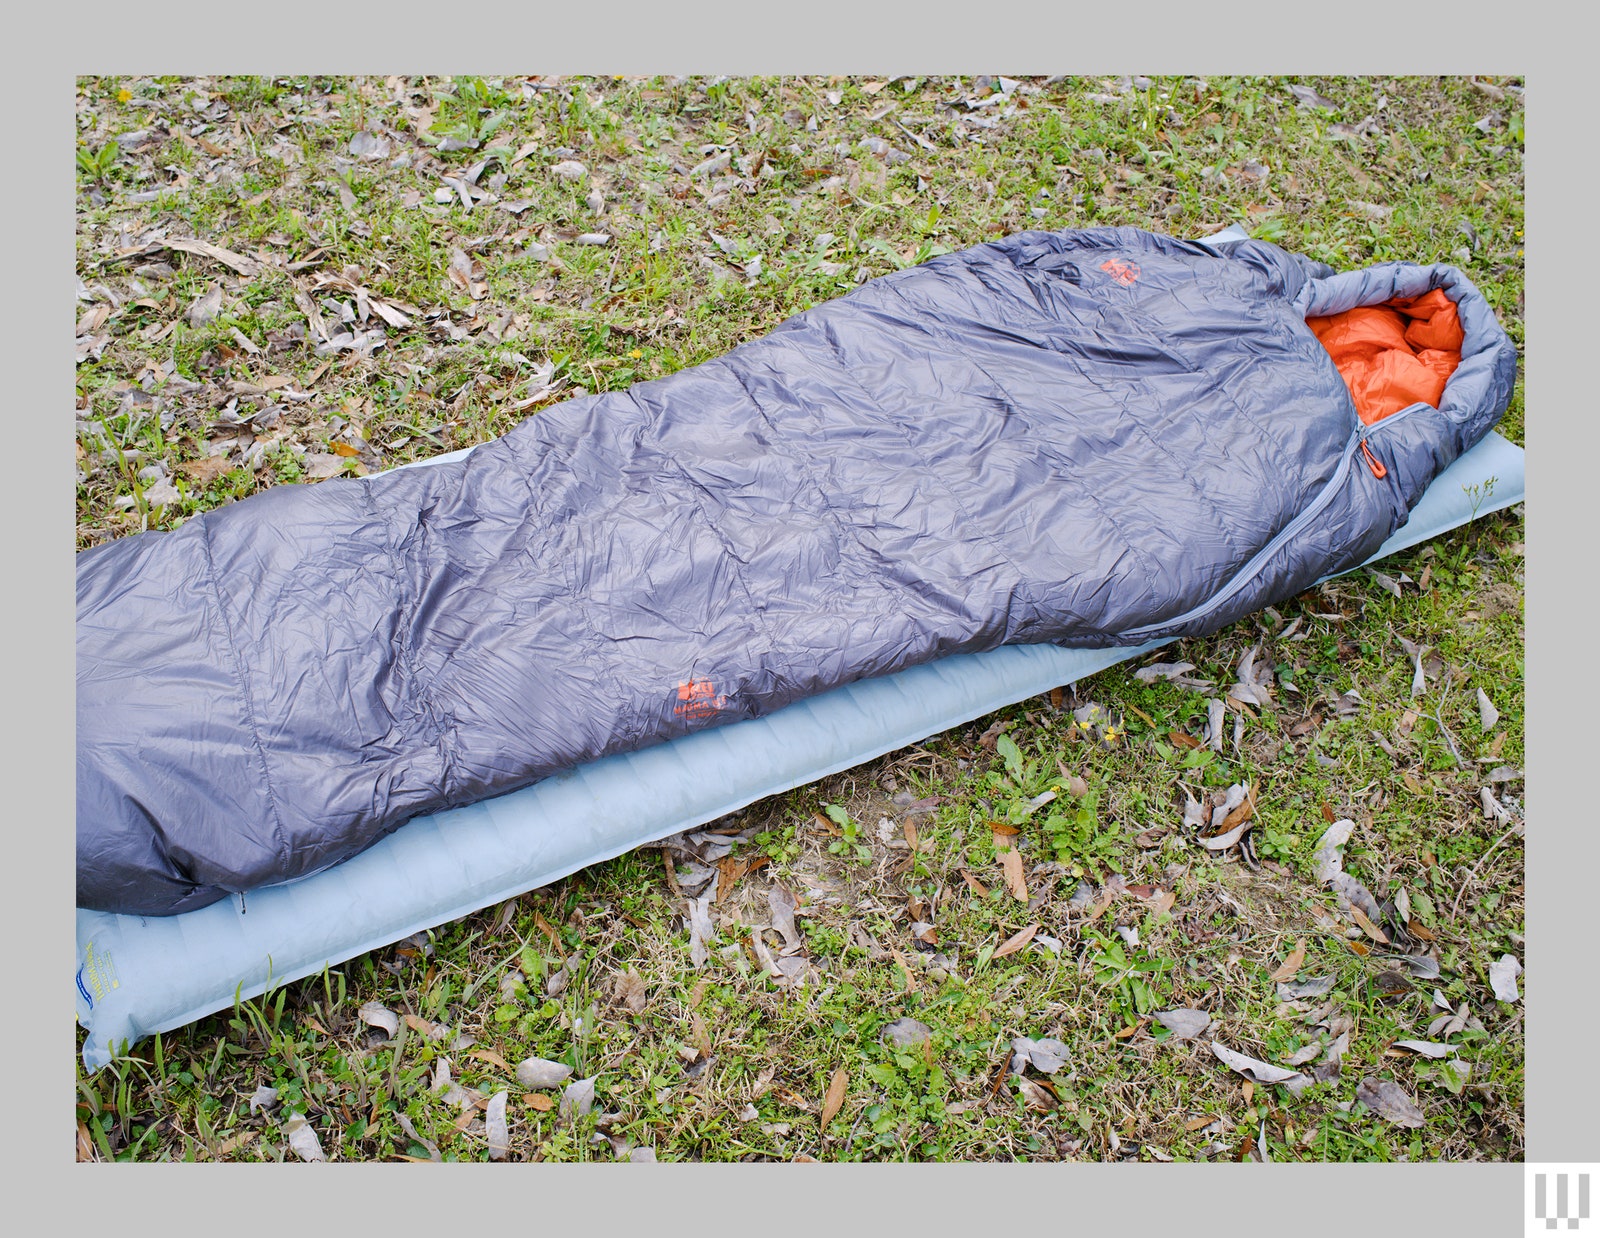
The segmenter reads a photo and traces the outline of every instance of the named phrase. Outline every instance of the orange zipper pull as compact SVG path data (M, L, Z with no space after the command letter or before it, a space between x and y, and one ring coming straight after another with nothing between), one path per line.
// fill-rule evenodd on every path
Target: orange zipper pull
M1381 479L1387 477L1387 469L1376 457L1364 439L1361 444L1362 452L1366 457L1369 468L1376 478Z

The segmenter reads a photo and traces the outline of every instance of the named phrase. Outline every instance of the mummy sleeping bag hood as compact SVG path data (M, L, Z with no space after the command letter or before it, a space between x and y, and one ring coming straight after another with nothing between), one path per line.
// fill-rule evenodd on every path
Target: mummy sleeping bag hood
M1190 243L1125 228L1013 235L874 280L704 364L662 379L561 403L459 459L375 476L278 487L183 524L101 545L77 555L77 902L86 909L164 916L314 872L351 856L413 817L499 794L601 756L764 713L838 685L951 654L1028 641L1105 647L1210 632L1372 555L1434 476L1496 424L1512 394L1516 353L1481 294L1455 268L1395 263L1342 273L1260 242Z

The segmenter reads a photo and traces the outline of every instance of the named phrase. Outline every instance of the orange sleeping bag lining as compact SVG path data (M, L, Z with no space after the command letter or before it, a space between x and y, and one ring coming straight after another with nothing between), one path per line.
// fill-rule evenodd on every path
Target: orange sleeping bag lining
M1437 408L1447 381L1460 363L1463 333L1454 304L1442 290L1436 289L1416 298L1398 299L1381 305L1357 307L1332 316L1307 318L1307 322L1332 357L1352 394L1359 417L1368 426L1413 403L1423 402Z

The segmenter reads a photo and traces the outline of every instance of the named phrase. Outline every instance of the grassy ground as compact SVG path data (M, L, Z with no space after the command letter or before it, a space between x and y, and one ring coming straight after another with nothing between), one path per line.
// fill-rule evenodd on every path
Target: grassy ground
M643 850L144 1044L76 1087L81 1160L294 1159L316 1144L328 1159L486 1159L501 1129L510 1159L894 1159L1387 1160L1523 1158L1523 1011L1491 992L1490 964L1522 951L1523 526L1520 505L1354 575L1159 657L1193 663L1198 688L1117 668L719 822L731 853ZM486 439L566 395L621 387L703 361L872 276L1020 229L1115 223L1198 236L1230 223L1342 268L1392 258L1462 265L1522 345L1522 106L1516 79L85 79L79 83L77 546L183 520L274 485L379 469ZM1210 852L1181 827L1186 798L1249 786L1255 811L1243 845ZM1378 903L1367 931L1314 872L1318 838L1338 818L1355 822L1342 865ZM1208 713L1251 650L1262 701L1226 708L1218 748L1206 742ZM515 1068L530 1056L562 1062L594 1095L531 1087ZM705 963L691 957L689 899L717 871ZM1221 1060L1212 1042L1315 1081L1253 1082ZM1210 1016L1207 1031L1185 1039L1154 1016L1183 1008ZM1521 384L1501 430L1522 440ZM1396 1045L1406 1039L1450 1044L1438 1059ZM1485 728L1480 688L1500 714Z

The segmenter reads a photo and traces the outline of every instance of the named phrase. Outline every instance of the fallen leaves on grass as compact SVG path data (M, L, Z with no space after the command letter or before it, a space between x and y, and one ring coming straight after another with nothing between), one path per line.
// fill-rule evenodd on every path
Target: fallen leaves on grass
M1011 894L1020 902L1026 904L1030 898L1027 887L1021 853L1013 848L1008 848L1001 855L1001 865L1007 887Z
M695 968L703 967L709 958L708 943L715 931L709 912L712 897L708 894L696 899L688 900L691 960Z
M1271 703L1271 682L1273 674L1271 667L1255 665L1260 646L1252 646L1242 655L1236 671L1236 682L1229 687L1226 695L1235 701L1257 706L1265 706Z
M1394 1047L1409 1050L1429 1059L1439 1059L1456 1052L1457 1047L1448 1043L1434 1042L1412 1039L1394 1041Z
M1212 698L1207 701L1207 719L1204 742L1220 754L1223 750L1223 724L1225 713L1225 705L1221 699Z
M1342 848L1349 839L1356 823L1350 818L1341 818L1330 825L1320 838L1312 858L1314 874L1320 882L1327 882L1342 871Z
M1015 1073L1021 1073L1027 1064L1045 1075L1055 1074L1063 1068L1071 1056L1070 1048L1058 1039L1048 1037L1037 1039L1020 1037L1013 1038L1010 1069Z
M368 1002L361 1006L357 1012L362 1021L384 1031L389 1038L393 1038L398 1032L399 1020L395 1013L377 1002Z
M259 273L259 263L210 242L193 238L166 238L159 243L169 249L209 258L229 267L247 278L252 278Z
M1367 1077L1356 1088L1355 1099L1368 1109L1389 1122L1409 1128L1418 1128L1425 1124L1425 1116L1415 1102L1400 1085L1390 1080Z
M613 980L613 996L615 1001L626 1010L635 1014L642 1013L648 1003L646 983L637 971L630 969L615 976Z
M1288 84L1287 89L1296 99L1299 106L1307 108L1317 108L1327 110L1333 109L1337 106L1334 101L1322 95L1313 88L1296 84Z
M437 1163L442 1162L442 1155L436 1143L422 1136L405 1112L396 1109L395 1116L402 1130L412 1142L426 1151L428 1155L427 1159L431 1162Z
M902 1017L884 1026L880 1034L881 1038L901 1049L907 1048L928 1041L932 1030L924 1023L908 1017Z
M1201 845L1210 850L1224 850L1240 842L1249 827L1255 811L1256 795L1254 787L1249 784L1234 784L1228 788L1221 803L1211 807L1212 833L1198 838Z
M1523 969L1514 955L1506 954L1489 966L1489 978L1494 995L1499 1001L1514 1002L1520 1000L1516 979Z
M1212 1052L1231 1069L1257 1084L1273 1084L1282 1083L1295 1092L1311 1081L1300 1072L1273 1065L1226 1048L1218 1042L1211 1041Z
M834 1072L823 1103L820 1118L820 1126L824 1131L838 1113L845 1099L849 1078L848 1071L841 1067Z
M1391 577L1376 569L1370 567L1366 570L1373 580L1388 592L1397 598L1402 596L1402 590L1400 584Z
M1501 825L1507 825L1512 819L1512 813L1503 805L1490 787L1486 785L1481 788L1479 798L1483 808L1483 815L1486 820L1492 820Z
M728 854L717 861L718 878L715 902L722 902L731 896L736 885L745 876L769 863L769 856L761 855L749 858L741 858Z
M1499 720L1500 715L1498 710L1485 692L1480 686L1477 690L1477 702L1479 710L1481 727L1486 734L1492 730Z
M1008 939L996 949L991 957L996 958L1004 957L1020 950L1030 942L1041 927L1038 923L1034 923L1021 930Z
M282 1128L290 1147L304 1162L323 1162L327 1159L319 1138L315 1130L303 1114L296 1111L290 1113L283 1122Z
M572 1081L564 1088L560 1106L561 1115L569 1119L586 1115L591 1111L595 1098L596 1075L584 1079Z
M1183 1041L1191 1040L1203 1034L1212 1023L1212 1018L1206 1011L1190 1008L1180 1008L1172 1010L1155 1012L1153 1017L1169 1030L1172 1039Z
M1280 1000L1291 1001L1323 996L1331 990L1335 983L1335 977L1327 976L1292 982L1277 984L1277 994Z
M1437 979L1441 973L1439 961L1427 955L1398 955L1387 956L1404 967L1411 977L1423 980Z
M1138 668L1134 671L1134 677L1141 683L1149 684L1161 679L1192 689L1201 689L1211 687L1215 681L1188 676L1187 672L1197 669L1195 664L1187 662L1165 663L1158 662Z
M803 940L796 928L794 917L796 904L792 894L781 885L774 885L768 891L771 925L784 939L786 949L798 949L803 944Z
M1306 953L1306 943L1304 939L1300 939L1297 943L1295 950L1287 957L1282 965L1270 975L1270 979L1275 982L1281 982L1290 981L1294 979L1303 963Z
M1351 919L1370 937L1381 944L1390 944L1390 939L1353 899L1348 909Z
M213 284L210 289L191 304L186 315L189 325L194 328L199 328L209 323L219 316L222 310L223 296L220 284Z
M459 247L452 247L447 275L451 283L462 291L467 292L473 300L481 300L487 293L486 275L482 263L471 257Z
M494 1160L504 1160L509 1150L510 1141L506 1110L508 1095L506 1090L497 1091L489 1100L485 1112L485 1124L489 1157Z

